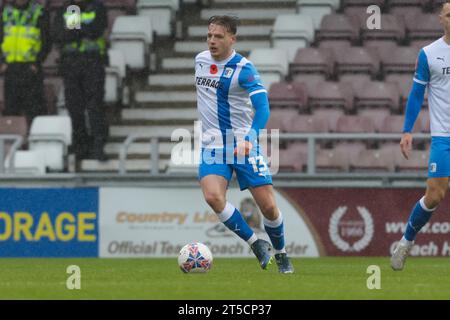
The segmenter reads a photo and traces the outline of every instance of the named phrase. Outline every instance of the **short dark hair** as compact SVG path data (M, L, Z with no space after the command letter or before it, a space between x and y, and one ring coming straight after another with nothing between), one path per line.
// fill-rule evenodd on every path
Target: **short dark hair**
M214 24L222 26L226 29L226 31L234 35L237 33L237 27L239 23L239 19L238 18L234 16L222 15L216 15L211 17L210 17L208 21L208 27L210 24Z

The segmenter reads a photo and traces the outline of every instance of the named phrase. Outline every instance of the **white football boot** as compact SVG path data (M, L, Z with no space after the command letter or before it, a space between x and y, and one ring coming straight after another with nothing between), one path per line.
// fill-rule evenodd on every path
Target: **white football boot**
M413 241L409 242L406 242L402 240L403 241L399 241L391 257L391 265L392 269L396 271L400 271L404 268L405 262L406 259L414 243Z

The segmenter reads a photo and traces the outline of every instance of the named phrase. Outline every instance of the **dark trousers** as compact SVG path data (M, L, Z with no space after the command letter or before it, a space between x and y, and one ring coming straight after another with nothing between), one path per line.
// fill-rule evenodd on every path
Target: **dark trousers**
M80 154L85 153L91 144L103 146L106 141L108 134L108 127L105 110L103 102L104 96L105 74L105 67L103 61L100 59L78 56L64 58L61 71L64 79L65 95L66 106L71 117L73 130L73 145L75 153ZM89 124L90 134L86 125ZM86 112L88 119L86 121Z
M34 72L31 68L31 64L27 63L13 63L8 65L5 73L4 90L5 107L3 113L6 116L12 116L25 115L29 126L30 125L35 116L47 114L47 110L44 95L44 89L42 68L38 67L38 71Z

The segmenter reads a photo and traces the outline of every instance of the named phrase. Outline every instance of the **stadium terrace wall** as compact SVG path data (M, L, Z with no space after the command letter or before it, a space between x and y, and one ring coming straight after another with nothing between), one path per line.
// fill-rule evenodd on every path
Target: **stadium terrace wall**
M248 247L222 226L203 200L196 180L185 179L176 186L169 177L165 183L137 186L138 182L104 182L106 186L86 186L85 182L72 182L69 186L49 187L41 181L39 186L17 186L13 188L0 188L0 257L176 257L181 246L192 241L202 241L210 247L215 257L251 257ZM285 218L287 249L292 256L301 257L330 256L389 256L396 242L402 236L411 207L423 194L423 187L344 186L322 180L321 186L291 186L292 182L276 183L276 200ZM445 200L418 238L412 256L450 256L450 204ZM228 198L244 215L259 236L265 238L260 212L248 192L240 192L233 182L229 190Z

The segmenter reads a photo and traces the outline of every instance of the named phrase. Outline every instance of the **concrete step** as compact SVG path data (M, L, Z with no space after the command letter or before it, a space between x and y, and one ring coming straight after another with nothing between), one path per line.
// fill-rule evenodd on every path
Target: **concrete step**
M130 145L128 149L128 155L146 155L150 156L151 150L151 145L148 141L147 143L143 142L135 142ZM109 155L119 155L123 145L123 143L115 142L107 143L104 148L105 152ZM158 150L160 155L165 155L167 156L171 154L172 148L176 145L175 141L174 143L164 142L160 142Z
M242 36L247 37L251 36L260 37L262 36L269 37L273 26L271 25L256 25L252 26L238 26L238 36L240 37ZM207 26L190 26L188 29L188 33L189 37L206 37L207 31Z
M84 172L119 172L119 160L113 159L115 160L109 160L105 162L101 162L96 160L83 160L81 163L81 170ZM126 161L126 168L128 172L150 172L151 164L150 159L144 160L137 160L131 159ZM159 168L160 172L165 171L170 161L169 159L163 159L159 161Z
M262 20L271 19L275 20L278 15L285 14L295 14L296 12L295 7L289 8L259 8L257 9L249 7L244 9L238 8L209 9L203 9L201 12L201 19L208 20L211 16L218 15L232 15L236 16L240 19L245 19Z
M188 41L177 41L175 44L175 51L183 53L192 53L193 57L198 53L208 49L207 46L206 41L192 41L186 40ZM235 46L236 51L241 52L243 51L248 52L255 48L270 48L270 40L245 40L241 41L237 41Z
M178 86L185 86L192 85L192 88L195 88L195 81L194 70L192 70L192 73L188 74L184 73L180 74L160 74L150 75L148 80L148 84L152 86L167 86L171 87Z
M138 103L147 103L152 102L156 103L167 102L177 103L188 102L196 102L196 91L168 91L164 92L142 91L138 91L135 95L135 101Z
M120 137L125 138L132 134L144 135L149 137L154 136L162 136L169 140L175 130L180 129L186 129L193 134L193 123L191 126L169 125L155 125L151 126L131 125L114 125L110 127L110 136L113 138Z
M174 110L165 108L161 109L145 109L147 108L131 109L127 108L122 110L122 120L165 120L163 121L171 120L194 120L198 119L198 114L197 109L188 108L184 109L177 109L175 113Z

